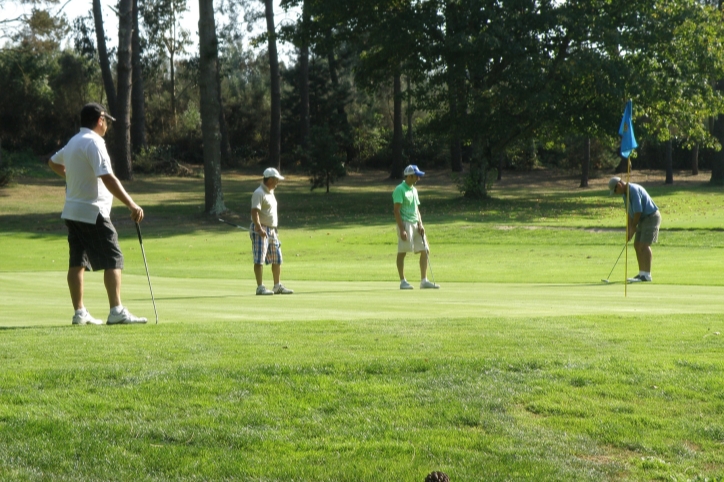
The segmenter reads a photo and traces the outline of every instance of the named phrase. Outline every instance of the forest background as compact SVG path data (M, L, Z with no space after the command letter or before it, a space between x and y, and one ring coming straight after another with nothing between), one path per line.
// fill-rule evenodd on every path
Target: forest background
M618 124L626 100L633 99L636 134L640 144L634 167L664 170L667 184L673 182L674 169L711 169L711 183L724 184L724 95L724 20L721 2L698 0L571 0L361 0L349 3L332 0L221 0L198 0L198 36L182 22L190 7L186 0L120 0L110 13L118 17L117 32L104 28L101 0L93 0L88 14L69 19L57 1L32 1L30 13L0 20L3 45L0 51L0 183L11 181L15 169L27 162L43 162L79 130L78 107L91 100L104 103L118 120L106 138L118 178L132 180L134 172L193 174L203 165L206 213L224 212L221 168L272 164L286 171L309 173L312 188L327 188L351 169L386 168L397 179L406 163L451 170L465 196L483 198L506 169L529 170L542 165L581 170L581 187L587 186L590 168L627 169L618 152ZM290 53L279 60L280 45ZM0 0L0 8L13 4L8 0Z

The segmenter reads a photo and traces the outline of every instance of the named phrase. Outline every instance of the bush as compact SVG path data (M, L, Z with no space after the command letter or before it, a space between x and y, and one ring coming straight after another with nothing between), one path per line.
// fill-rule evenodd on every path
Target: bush
M174 154L175 149L170 146L152 146L143 149L135 155L133 162L135 172L150 174L161 174L185 177L197 175L193 169L180 163L176 158Z
M43 178L51 178L56 175L48 168L46 159L41 159L28 149L14 152L8 152L3 150L1 155L2 161L0 168L1 174L0 185L6 185L13 181L16 177Z
M301 155L305 168L310 175L311 190L322 187L326 187L326 192L329 192L329 186L338 179L346 175L345 158L340 152L340 148L334 137L327 128L315 126L311 128L309 147L307 151L302 151Z
M485 199L489 197L489 192L497 178L498 170L488 164L487 159L473 150L469 172L462 174L453 174L453 178L459 190L465 198L481 199Z

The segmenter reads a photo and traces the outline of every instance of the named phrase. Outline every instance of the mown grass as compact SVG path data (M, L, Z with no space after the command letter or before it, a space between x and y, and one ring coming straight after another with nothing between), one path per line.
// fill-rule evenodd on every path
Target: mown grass
M330 196L308 192L306 180L292 176L279 190L285 260L283 277L297 292L290 297L254 297L247 235L199 214L203 187L199 180L143 178L127 186L146 211L144 240L161 322L141 327L72 327L64 272L67 248L58 216L63 192L58 181L32 180L0 192L0 381L0 480L422 480L430 470L445 470L453 480L713 480L724 477L724 390L722 266L722 192L694 179L672 188L652 183L647 186L664 213L664 229L655 250L654 285L630 286L624 299L622 284L602 284L623 244L621 201L604 196L602 176L590 191L577 189L575 179L544 177L526 185L523 176L499 187L493 200L477 204L460 198L443 172L420 184L422 209L433 247L432 262L441 291L402 293L397 289L390 193L393 185L380 174L369 173L349 179ZM136 235L121 206L114 211L127 261L123 301L136 312L151 317L152 309ZM225 175L226 204L245 222L248 197L258 181L254 175ZM105 316L106 302L100 276L87 274L87 305L96 316ZM410 261L407 278L417 280L417 263ZM623 278L623 258L612 279Z

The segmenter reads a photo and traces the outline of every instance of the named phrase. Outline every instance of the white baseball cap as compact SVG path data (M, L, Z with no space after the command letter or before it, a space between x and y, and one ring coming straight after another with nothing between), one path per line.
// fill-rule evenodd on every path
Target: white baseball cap
M276 178L280 180L283 180L284 178L279 172L277 169L271 167L264 170L263 175L264 178Z
M609 180L608 184L609 190L610 190L609 195L614 195L615 193L615 189L617 185L621 180L619 177L613 177Z

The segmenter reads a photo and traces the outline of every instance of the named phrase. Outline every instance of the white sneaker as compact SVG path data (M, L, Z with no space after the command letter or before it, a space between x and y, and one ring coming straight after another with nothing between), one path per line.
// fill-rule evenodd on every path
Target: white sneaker
M72 319L72 324L75 325L87 325L85 324L101 325L103 324L102 320L96 319L86 310L84 314L82 315L75 314Z
M144 324L147 322L147 318L137 317L129 312L127 308L124 307L120 313L116 314L115 315L112 311L109 315L106 323L109 325L118 324Z
M632 278L628 278L627 281L629 283L648 282L652 282L652 278L650 276L642 275L638 275Z
M259 285L256 290L256 295L272 295L275 293L274 292L267 289L266 288L264 285Z
M433 282L432 282L428 280L423 280L420 285L420 289L438 289L441 287Z
M402 280L400 283L400 289L403 290L412 290L413 288L413 286L406 280Z
M281 284L278 285L273 288L273 292L275 294L293 294L294 291L285 287Z

